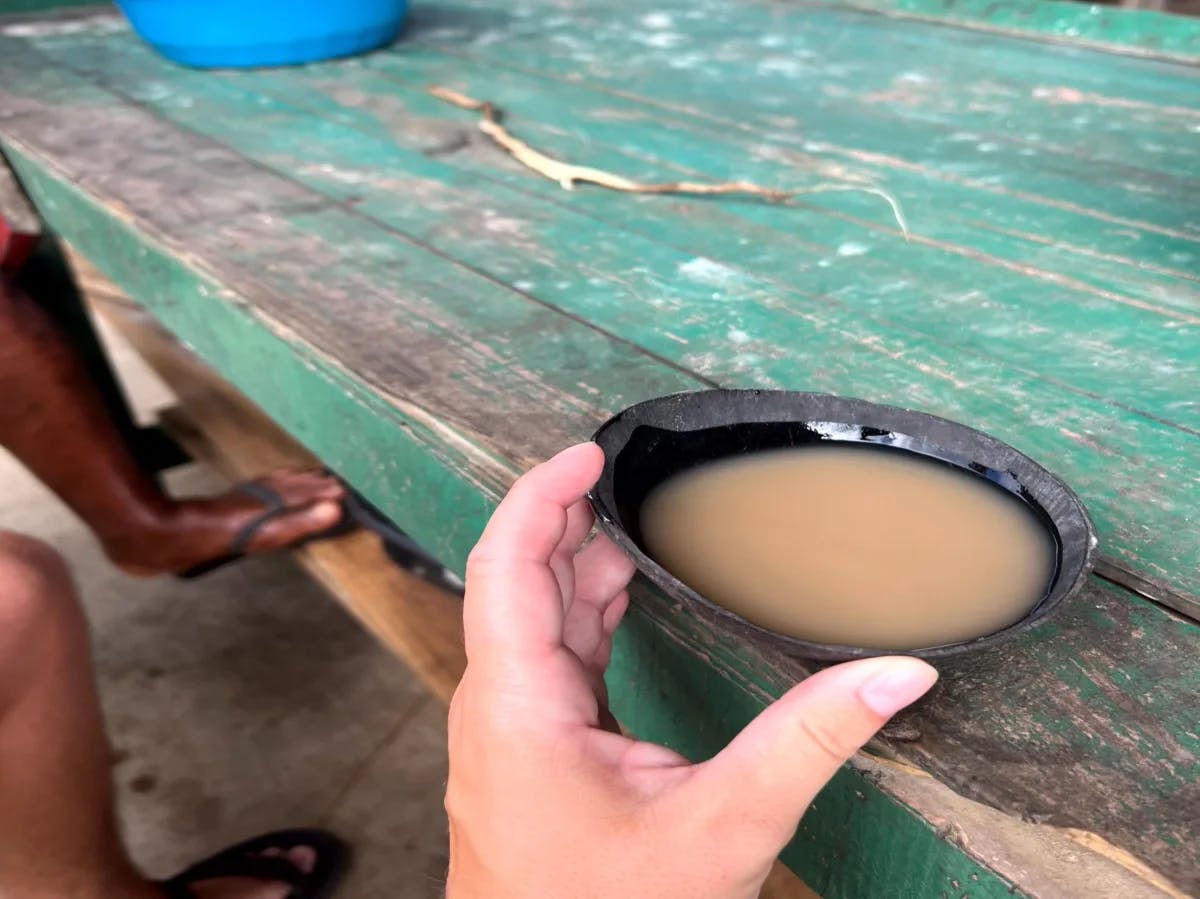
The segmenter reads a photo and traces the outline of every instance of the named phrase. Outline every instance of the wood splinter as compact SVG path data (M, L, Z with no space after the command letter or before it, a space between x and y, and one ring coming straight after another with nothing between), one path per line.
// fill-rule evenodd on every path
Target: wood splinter
M429 94L458 107L482 113L478 128L523 165L560 185L563 189L573 190L578 183L589 183L616 191L645 194L724 195L756 196L773 203L785 203L801 195L826 192L849 191L871 194L887 202L906 240L909 235L907 224L898 203L893 196L879 188L847 184L825 183L789 190L770 188L746 181L722 182L640 182L597 168L573 164L551 157L511 134L501 123L502 113L493 103L476 99L444 86L435 85L428 88Z

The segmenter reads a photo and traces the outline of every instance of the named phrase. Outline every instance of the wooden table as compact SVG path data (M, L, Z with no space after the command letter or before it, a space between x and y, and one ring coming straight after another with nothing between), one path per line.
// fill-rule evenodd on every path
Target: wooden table
M821 795L783 859L826 897L1179 896L1200 891L1200 630L1193 619L1200 603L1200 28L1194 19L1062 3L893 0L818 3L714 0L426 0L396 47L368 57L283 71L201 73L167 64L108 13L13 19L0 26L0 146L46 222L172 332L450 564L460 567L489 512L517 472L592 431L611 412L647 396L716 384L814 389L920 408L979 426L1022 448L1062 475L1089 504L1101 536L1101 575L1057 618L976 667L947 667L936 701L877 741ZM610 682L617 714L632 730L701 758L806 671L715 631L643 588L617 644ZM478 116L428 94L431 83L499 104L511 133L547 154L645 181L742 181L800 193L791 200L630 194L583 184L570 192L519 163L476 128Z

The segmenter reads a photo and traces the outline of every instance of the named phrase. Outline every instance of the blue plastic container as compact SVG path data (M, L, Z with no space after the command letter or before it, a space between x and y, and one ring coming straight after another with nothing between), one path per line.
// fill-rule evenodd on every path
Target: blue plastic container
M136 31L167 58L195 67L254 67L296 64L364 52L393 41L399 32L407 9L407 0L116 0Z

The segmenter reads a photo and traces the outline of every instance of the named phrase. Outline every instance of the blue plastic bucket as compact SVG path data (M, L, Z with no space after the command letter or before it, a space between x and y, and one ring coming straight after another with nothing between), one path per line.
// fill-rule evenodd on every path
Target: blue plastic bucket
M195 67L252 67L296 64L364 52L393 41L399 32L407 9L407 0L116 0L135 30L162 54L178 62Z

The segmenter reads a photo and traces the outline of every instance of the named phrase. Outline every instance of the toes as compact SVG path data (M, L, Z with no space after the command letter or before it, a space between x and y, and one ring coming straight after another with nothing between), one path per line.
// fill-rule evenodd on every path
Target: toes
M322 500L310 505L272 519L264 524L252 540L250 547L251 552L264 552L283 547L331 528L339 521L342 515L342 509L336 501Z
M300 506L322 500L338 501L346 496L346 488L337 478L320 471L277 471L261 479L261 483L278 493L288 506Z
M317 852L313 847L304 845L296 845L285 849L280 847L271 847L264 849L260 854L265 857L284 858L303 874L310 874L315 869L317 860Z
M315 868L318 856L316 851L313 847L301 845L288 848L286 855L289 861L304 874L311 874Z

